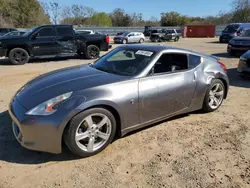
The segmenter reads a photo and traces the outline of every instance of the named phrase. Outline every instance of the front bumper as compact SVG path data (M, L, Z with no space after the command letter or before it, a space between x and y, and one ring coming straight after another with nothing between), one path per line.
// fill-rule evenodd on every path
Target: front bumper
M122 39L115 39L114 37L114 43L118 44L121 43L122 43Z
M240 75L249 76L250 78L250 66L249 68L250 62L248 63L242 60L240 60L238 64L238 66L237 70Z
M7 49L5 49L1 47L0 48L0 57L6 57L7 55Z
M228 42L234 37L228 36L220 36L219 39L220 42Z
M14 135L19 143L24 147L28 149L33 150L52 153L61 153L61 142L62 134L59 130L59 125L56 123L62 121L55 118L48 118L40 116L28 116L24 114L28 111L15 99L11 103L9 107L9 113L13 121L12 126Z
M228 53L229 52L232 52L233 50L233 52L242 54L248 51L249 49L250 51L250 46L235 45L229 44L227 48Z

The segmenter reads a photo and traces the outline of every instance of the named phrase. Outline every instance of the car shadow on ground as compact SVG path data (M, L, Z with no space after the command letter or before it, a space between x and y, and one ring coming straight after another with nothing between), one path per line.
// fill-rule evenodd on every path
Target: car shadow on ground
M5 112L0 113L0 161L11 162L9 163L26 164L40 164L52 161L63 161L74 160L79 159L79 158L73 155L66 147L67 146L63 146L63 150L62 154L52 154L40 152L33 151L23 148L16 140L12 131L11 120L8 111L3 111Z
M35 64L43 63L56 62L70 60L76 59L81 60L87 60L87 59L81 56L77 55L73 55L71 56L57 57L41 58L34 58L30 59L30 60L28 64L37 63ZM3 66L14 66L16 65L12 65L9 61L8 58L4 58L6 59L0 59L0 65Z
M227 69L227 74L229 78L230 86L240 87L245 88L250 88L250 78L243 78L238 74L237 69L238 68L229 68L231 69Z
M239 55L231 56L226 52L224 53L217 53L211 54L211 55L223 58L238 58L241 56Z
M220 42L218 38L218 41L209 41L205 43L207 43L220 44L224 45L222 44L228 44L225 42Z

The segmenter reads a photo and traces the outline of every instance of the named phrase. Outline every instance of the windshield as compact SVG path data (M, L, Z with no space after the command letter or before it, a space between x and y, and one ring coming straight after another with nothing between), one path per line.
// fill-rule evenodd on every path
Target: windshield
M152 30L151 34L152 33L161 33L161 30Z
M117 48L112 51L99 59L93 64L91 66L99 70L110 73L119 75L128 76L134 76L140 73L149 63L154 57L156 53L155 52L136 49L131 49Z
M173 33L175 33L175 31L173 30L167 30L166 32L170 34Z
M238 30L239 26L240 25L231 25L227 26L224 30L224 32L230 32L228 33L236 32Z
M24 36L28 36L36 30L39 26L35 27L30 30L23 35Z
M248 30L247 30L241 35L239 36L244 37L250 37L250 29Z
M130 33L129 32L125 32L120 35L122 36L126 36Z

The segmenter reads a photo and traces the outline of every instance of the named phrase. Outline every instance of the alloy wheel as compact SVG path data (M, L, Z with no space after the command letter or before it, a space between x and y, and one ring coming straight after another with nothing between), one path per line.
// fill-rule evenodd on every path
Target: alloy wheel
M83 121L81 122L76 130L75 139L77 146L84 151L90 153L94 152L104 146L105 144L109 139L111 135L112 130L111 121L106 115L99 113L95 113L97 114L92 114L83 119Z
M219 83L215 83L217 84L214 84L209 93L209 106L213 109L217 109L221 104L223 100L224 94L224 87Z
M21 63L26 60L27 57L26 56L25 52L21 51L16 51L13 55L15 61L19 62L20 63Z

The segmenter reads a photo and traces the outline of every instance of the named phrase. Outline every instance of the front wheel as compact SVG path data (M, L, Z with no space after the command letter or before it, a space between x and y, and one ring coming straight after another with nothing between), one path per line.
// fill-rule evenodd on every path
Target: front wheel
M114 137L116 132L116 120L111 112L103 108L94 108L82 112L74 117L65 131L64 136L64 140L68 148L75 154L81 157L86 157L94 155L100 152L104 149L110 144Z
M11 64L16 65L21 65L25 64L29 62L29 59L30 57L28 53L25 49L21 48L16 48L12 49L9 53L8 57Z
M86 50L86 54L85 52L86 58L90 59L94 59L99 57L100 55L100 49L95 45L89 45Z
M123 39L122 42L123 44L127 44L127 40L125 39Z
M203 104L203 110L206 112L211 112L217 110L221 105L224 99L225 89L225 87L222 81L218 79L214 79L211 84L207 91Z

